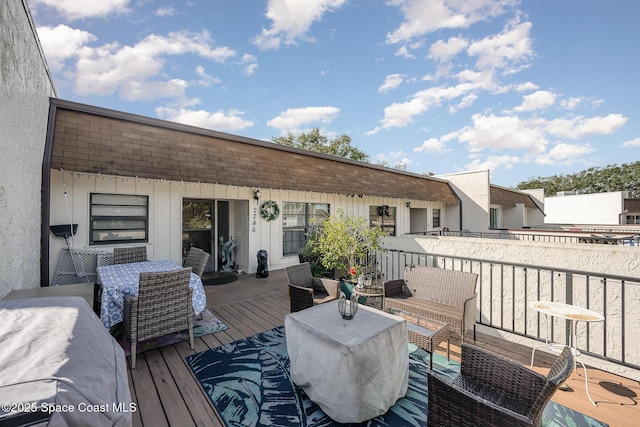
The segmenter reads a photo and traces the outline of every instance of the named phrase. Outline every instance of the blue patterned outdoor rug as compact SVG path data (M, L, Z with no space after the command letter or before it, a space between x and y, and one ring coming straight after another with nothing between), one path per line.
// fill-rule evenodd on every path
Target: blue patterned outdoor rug
M226 325L207 309L205 308L200 316L194 316L193 327L194 338L213 333L219 332L228 329ZM136 352L140 353L161 347L175 344L182 341L189 341L189 335L188 330L184 330L179 332L173 333L165 336L154 338L144 341L139 342L137 348ZM123 339L122 330L118 333L117 340L128 357L131 353L131 346L129 341Z
M332 420L293 383L289 375L289 358L287 353L284 327L280 327L229 344L186 357L188 364L227 426L329 427L343 425ZM401 398L385 414L360 424L348 424L352 426L383 427L410 426L425 426L428 400L427 374L430 354L410 343L409 347L410 355L409 386L405 397ZM552 401L545 410L543 425L551 427L571 426L582 427L602 427L607 425ZM434 360L434 370L453 376L457 374L460 365L452 361L449 365L444 357L436 354Z

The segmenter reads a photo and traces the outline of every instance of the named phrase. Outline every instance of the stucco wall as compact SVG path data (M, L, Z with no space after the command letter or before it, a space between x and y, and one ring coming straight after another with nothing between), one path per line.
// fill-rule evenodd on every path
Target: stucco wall
M0 76L0 153L0 251L0 298L13 289L33 288L40 286L40 229L41 207L41 172L47 125L49 98L55 94L26 5L23 1L0 0Z
M450 184L461 200L462 208L462 220L461 229L466 229L476 232L488 231L489 227L489 207L490 201L489 170L483 171L455 174L441 175L437 177L449 180Z
M617 245L598 245L523 241L500 239L484 239L446 236L426 236L418 238L407 237L392 239L391 245L392 249L414 252L424 252L468 258L472 258L524 264L594 272L625 276L640 277L640 253L637 247Z
M577 224L612 225L619 223L619 215L623 210L624 196L622 192L608 192L610 193L587 194L550 197L545 199L545 224Z

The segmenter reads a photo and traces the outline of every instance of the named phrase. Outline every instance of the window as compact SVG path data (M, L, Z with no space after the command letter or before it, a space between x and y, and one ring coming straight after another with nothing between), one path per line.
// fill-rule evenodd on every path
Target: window
M283 226L283 256L296 255L305 244L307 234L315 223L316 219L320 220L329 216L329 204L315 203L284 202L282 210Z
M496 208L490 208L490 222L489 227L490 229L494 229L498 228L498 209Z
M440 217L440 209L433 209L433 218L432 216L433 222L433 227L436 228L440 227L441 226Z
M396 236L396 208L385 205L383 206L370 206L370 217L369 221L371 227L381 227L385 233L391 236Z
M90 194L90 245L96 245L121 243L148 242L148 196L136 195L102 194Z

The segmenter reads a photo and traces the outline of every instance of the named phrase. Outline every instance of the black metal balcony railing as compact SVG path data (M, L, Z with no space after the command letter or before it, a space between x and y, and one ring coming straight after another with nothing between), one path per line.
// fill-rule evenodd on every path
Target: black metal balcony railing
M444 231L440 230L434 231L415 232L407 233L407 235L429 235L491 239L499 239L557 243L595 243L634 246L640 248L640 236L637 229L626 233L616 232L616 234L605 233L600 235L594 234L587 234L588 230L582 230L582 234L578 233L569 234L549 233L539 233L531 232L521 233L504 230L500 230L484 232L458 231Z
M606 318L602 323L577 322L577 349L584 354L635 369L640 369L640 315L640 278L619 276L594 272L563 269L482 259L466 258L430 253L413 253L395 250L387 250L376 255L379 269L385 280L402 278L405 266L414 265L424 265L478 273L478 323L517 335L544 342L547 332L544 316L529 307L530 301L543 300L574 304L600 313ZM570 338L569 321L556 318L549 318L550 328L549 340L568 345Z

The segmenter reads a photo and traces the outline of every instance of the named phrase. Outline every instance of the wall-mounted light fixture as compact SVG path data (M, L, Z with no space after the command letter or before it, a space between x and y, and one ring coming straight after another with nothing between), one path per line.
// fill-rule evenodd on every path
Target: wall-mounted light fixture
M409 208L411 207L411 201L407 201L406 203L406 207Z
M260 197L260 191L261 190L258 189L254 190L254 199L257 201L259 201Z

